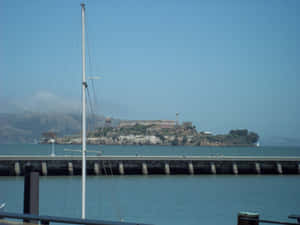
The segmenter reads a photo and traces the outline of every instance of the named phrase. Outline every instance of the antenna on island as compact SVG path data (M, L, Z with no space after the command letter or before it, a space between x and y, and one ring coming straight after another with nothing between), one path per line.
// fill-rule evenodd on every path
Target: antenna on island
M176 112L176 126L180 125L179 124L179 114L180 113Z

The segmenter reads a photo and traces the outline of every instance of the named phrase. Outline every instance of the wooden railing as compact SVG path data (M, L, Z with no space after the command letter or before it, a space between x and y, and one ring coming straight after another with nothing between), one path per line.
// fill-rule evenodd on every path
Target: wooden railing
M290 215L289 218L292 219L297 219L297 222L299 223L294 223L277 221L261 219L259 219L259 214L255 213L244 212L240 212L238 215L238 220L237 224L240 225L258 225L261 223L279 224L286 225L299 225L300 223L300 215Z

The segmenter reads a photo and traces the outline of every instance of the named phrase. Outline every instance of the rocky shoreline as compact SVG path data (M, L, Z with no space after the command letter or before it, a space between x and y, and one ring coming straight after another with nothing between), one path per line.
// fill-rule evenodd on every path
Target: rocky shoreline
M98 138L87 138L87 144L94 145L147 145L170 146L202 146L229 147L233 146L250 147L257 147L256 143L251 144L233 143L232 144L226 143L213 143L205 141L198 143L188 142L183 144L181 140L182 138L183 137L178 137L179 142L177 143L179 144L172 144L172 141L165 142L167 141L162 142L161 140L154 136L146 136L142 138L140 137L133 137L127 136L129 137L121 137L121 140L115 141L113 139L104 137ZM79 137L77 138L56 138L55 141L56 144L66 145L70 144L71 145L81 145L81 138ZM41 141L40 144L49 144L52 142L48 141ZM174 140L173 136L170 140Z

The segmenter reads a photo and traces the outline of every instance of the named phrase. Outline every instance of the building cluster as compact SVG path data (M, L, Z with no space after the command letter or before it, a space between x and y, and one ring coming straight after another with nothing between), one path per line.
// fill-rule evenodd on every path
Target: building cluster
M110 118L106 118L104 127L103 125L88 133L87 140L88 144L119 145L186 145L209 146L251 146L258 141L259 136L256 134L245 129L243 130L232 130L229 134L221 135L213 135L213 132L205 131L198 132L192 122L184 122L180 124L176 121L172 120L133 120L121 121L120 123L112 125ZM81 137L77 135L73 136L56 137L55 140L58 144L81 144ZM50 143L52 135L52 132L43 133L43 138L41 138L41 143Z
M121 121L119 125L120 128L127 127L133 127L137 125L148 126L156 127L157 128L166 128L170 129L175 127L176 125L176 121L172 120L129 120L125 121Z

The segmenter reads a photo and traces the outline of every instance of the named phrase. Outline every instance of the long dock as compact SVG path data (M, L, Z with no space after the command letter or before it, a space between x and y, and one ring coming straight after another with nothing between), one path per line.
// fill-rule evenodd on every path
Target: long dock
M235 175L246 174L276 174L280 175L289 174L300 174L300 157L261 157L239 156L113 156L108 155L104 156L87 156L87 174L96 176L101 175L150 175L155 174L170 175L187 174L185 175L224 174L231 174ZM0 158L0 176L23 176L26 166L30 165L34 171L39 171L42 176L56 176L81 175L81 156L68 155L60 156L48 156L2 155Z

